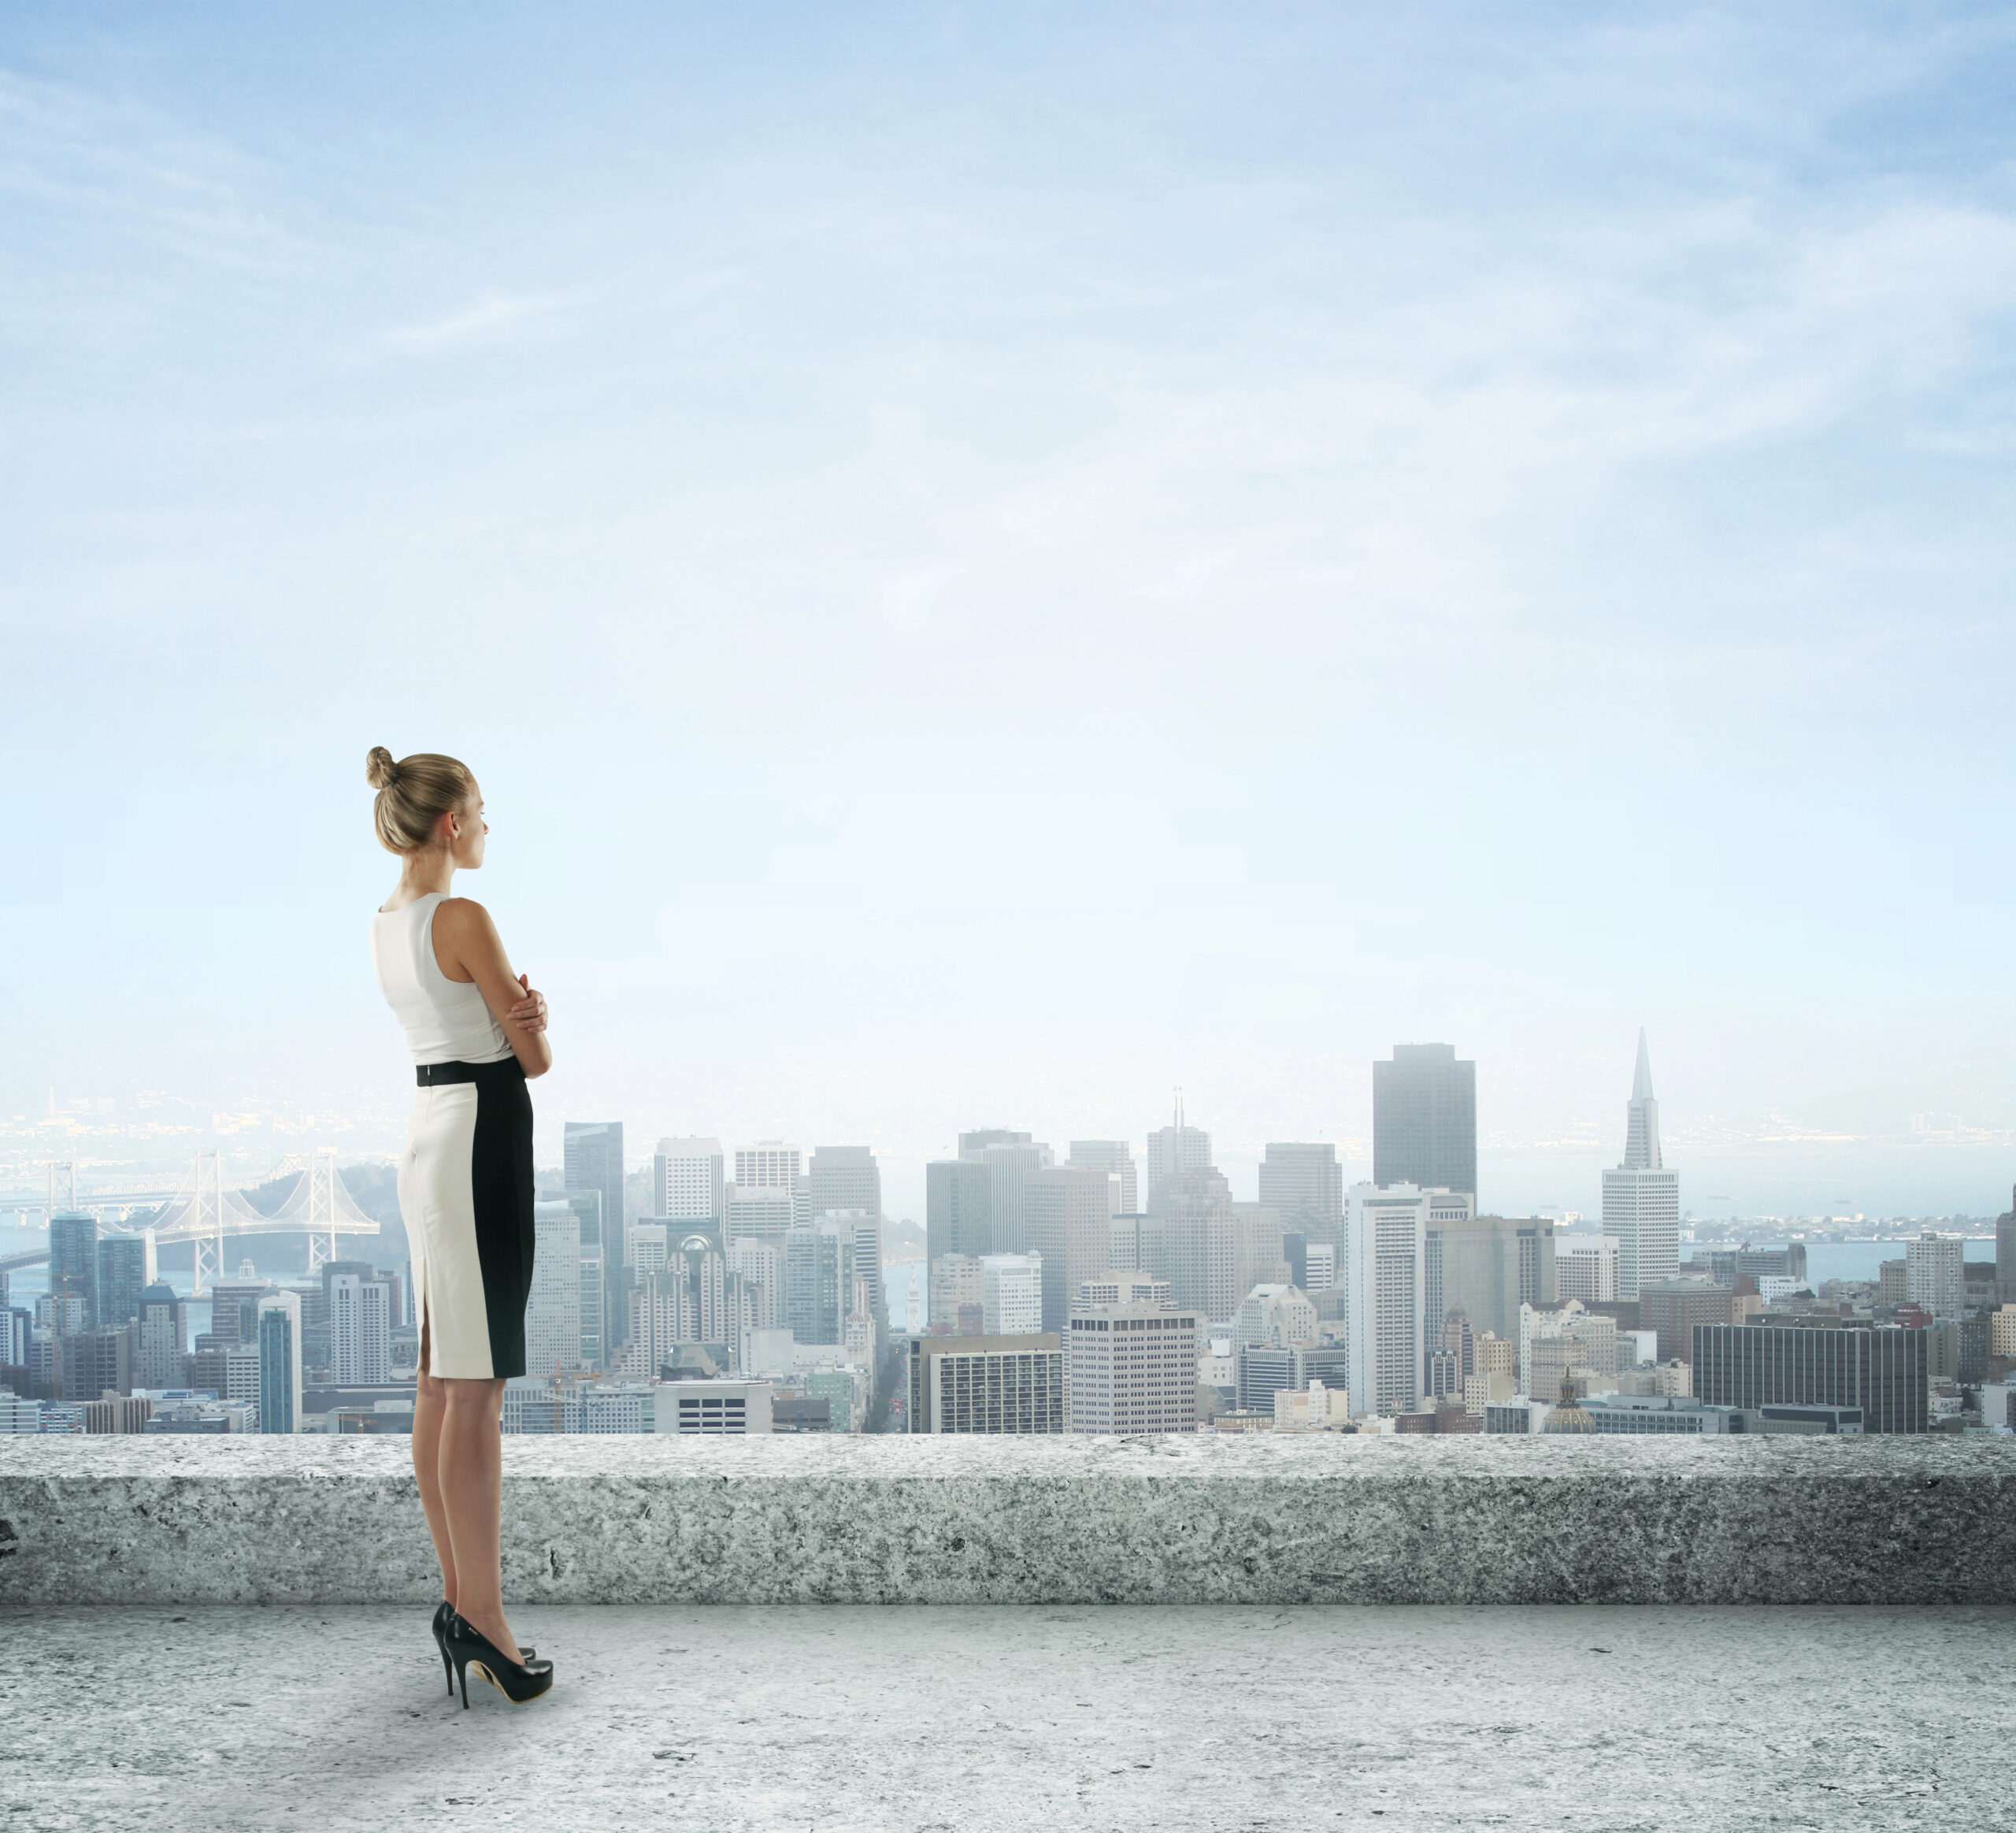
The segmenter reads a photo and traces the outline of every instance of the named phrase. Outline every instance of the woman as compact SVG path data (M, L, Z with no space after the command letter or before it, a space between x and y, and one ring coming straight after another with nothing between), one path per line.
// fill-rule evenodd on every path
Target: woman
M419 753L396 763L382 746L367 755L379 840L405 862L399 882L372 923L372 948L379 985L405 1030L419 1084L398 1185L410 1245L421 1345L412 1448L421 1501L442 1571L443 1596L433 1625L452 1693L471 1667L515 1702L549 1690L553 1667L517 1645L502 1612L500 1574L501 1404L506 1378L525 1373L524 1320L534 1256L532 1112L525 1081L550 1068L545 1000L522 976L514 978L497 932L482 905L450 894L455 870L481 866L487 830L477 784L465 764L444 755Z

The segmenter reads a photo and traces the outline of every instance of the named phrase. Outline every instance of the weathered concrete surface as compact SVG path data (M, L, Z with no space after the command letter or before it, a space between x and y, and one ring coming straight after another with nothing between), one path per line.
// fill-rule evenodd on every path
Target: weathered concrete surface
M993 1829L1510 1829L1512 1833L1729 1833L1739 1828L2006 1830L2016 1700L2005 1679L2016 1613L2008 1609L667 1609L521 1608L513 1627L556 1660L555 1692L521 1709L479 1686L467 1713L447 1698L423 1608L2 1610L0 1823L13 1833L298 1828L328 1833L428 1828L805 1830L828 1833L992 1833Z
M506 1440L506 1595L560 1603L2016 1603L2016 1440L1370 1438L1262 1436L1132 1440L788 1438L705 1441L628 1438ZM436 1581L402 1438L0 1440L0 1602L426 1602Z

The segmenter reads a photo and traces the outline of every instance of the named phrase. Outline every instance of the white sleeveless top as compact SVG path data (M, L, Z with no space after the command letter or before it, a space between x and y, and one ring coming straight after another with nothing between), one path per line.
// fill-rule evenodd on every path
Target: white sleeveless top
M398 911L376 913L371 929L372 952L379 986L402 1026L416 1064L496 1062L512 1056L512 1048L476 984L451 981L439 968L432 941L433 919L445 894L426 894Z

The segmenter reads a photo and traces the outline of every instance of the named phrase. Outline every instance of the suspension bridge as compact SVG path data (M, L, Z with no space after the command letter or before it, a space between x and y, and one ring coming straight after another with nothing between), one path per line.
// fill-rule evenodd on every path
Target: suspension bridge
M380 1225L359 1209L339 1174L333 1148L287 1155L252 1188L294 1174L297 1182L275 1214L263 1215L250 1204L241 1187L225 1186L220 1152L197 1155L191 1171L144 1228L136 1230L108 1227L107 1234L136 1234L151 1237L156 1247L189 1244L194 1251L193 1296L203 1297L228 1269L226 1241L236 1236L287 1234L306 1236L309 1276L338 1256L339 1237L378 1234ZM50 1256L46 1247L0 1260L0 1272L46 1262ZM72 1205L87 1211L131 1206L132 1197L124 1196Z

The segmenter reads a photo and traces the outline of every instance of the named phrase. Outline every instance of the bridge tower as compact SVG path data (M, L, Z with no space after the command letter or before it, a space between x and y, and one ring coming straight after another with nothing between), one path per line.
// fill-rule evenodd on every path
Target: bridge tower
M210 1169L206 1178L202 1152L196 1156L194 1204L190 1219L194 1229L192 1297L202 1297L226 1270L224 1241L226 1208L222 1182L220 1150L209 1153Z

